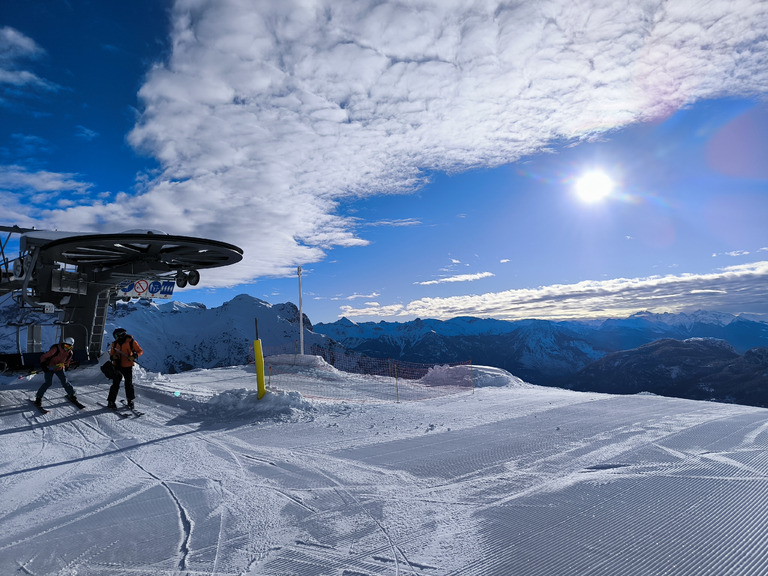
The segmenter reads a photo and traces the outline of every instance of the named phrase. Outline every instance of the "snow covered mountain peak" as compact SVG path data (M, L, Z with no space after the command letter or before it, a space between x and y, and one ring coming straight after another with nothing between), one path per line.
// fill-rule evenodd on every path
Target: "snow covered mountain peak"
M735 320L737 316L727 313L711 311L698 310L690 313L653 313L648 311L644 311L633 314L629 319L635 319L662 323L671 326L676 326L689 328L695 324L703 324L719 326L726 326Z
M145 352L141 359L141 364L152 371L174 373L193 368L210 368L246 364L253 358L252 344L257 335L256 330L264 348L294 350L299 339L299 309L292 303L273 304L242 293L219 307L209 309L202 305L171 302L158 305L147 302L118 303L116 310L111 310L105 330L108 337L117 326L124 328L137 339ZM305 347L327 344L327 337L312 333L312 323L305 317Z

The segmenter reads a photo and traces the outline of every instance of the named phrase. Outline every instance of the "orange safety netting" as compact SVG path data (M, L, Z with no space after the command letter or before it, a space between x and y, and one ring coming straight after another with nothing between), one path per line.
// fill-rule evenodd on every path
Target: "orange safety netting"
M265 369L268 386L284 390L293 390L309 397L364 401L405 401L420 400L471 391L475 388L471 361L440 364L430 364L371 357L340 348L309 346L303 355L299 354L297 347L289 346L264 346Z

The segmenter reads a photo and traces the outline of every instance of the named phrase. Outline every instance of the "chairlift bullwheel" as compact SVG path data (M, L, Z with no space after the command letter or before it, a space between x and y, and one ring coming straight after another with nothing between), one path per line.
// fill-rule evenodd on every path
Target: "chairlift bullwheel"
M218 241L188 237L156 234L102 234L73 236L47 243L42 249L48 258L67 264L108 270L138 262L144 265L146 271L162 272L170 270L212 268L233 264L242 260L242 250L236 246Z

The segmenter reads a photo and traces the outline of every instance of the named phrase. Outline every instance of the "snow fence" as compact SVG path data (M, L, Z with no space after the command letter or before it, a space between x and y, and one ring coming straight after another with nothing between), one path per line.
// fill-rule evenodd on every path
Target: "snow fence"
M440 365L370 357L346 350L313 346L309 347L303 356L290 346L264 346L265 374L268 388L297 391L306 397L323 398L342 400L395 402L422 400L460 393L473 392L475 384L474 372L471 360ZM309 370L312 378L306 378Z

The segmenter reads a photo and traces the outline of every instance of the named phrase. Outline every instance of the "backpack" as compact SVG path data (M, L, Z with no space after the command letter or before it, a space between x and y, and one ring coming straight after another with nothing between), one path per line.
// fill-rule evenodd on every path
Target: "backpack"
M47 353L51 352L55 349L59 353L65 351L61 343L57 343L52 345ZM46 372L49 366L51 358L57 354L53 354L51 357L44 361L40 361L40 365ZM71 361L73 358L73 354L72 350L66 350L67 353L64 362Z
M111 360L107 360L104 364L102 364L100 368L103 373L107 379L112 380L118 375L117 369Z

